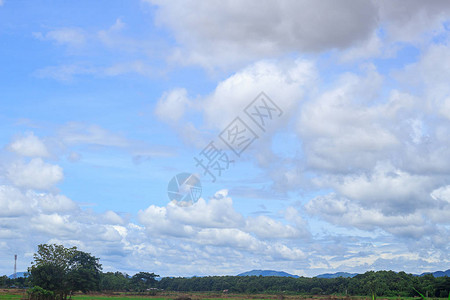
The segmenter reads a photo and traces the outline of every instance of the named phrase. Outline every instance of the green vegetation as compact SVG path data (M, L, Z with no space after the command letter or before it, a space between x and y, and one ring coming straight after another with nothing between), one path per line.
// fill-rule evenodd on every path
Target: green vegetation
M397 273L392 271L371 271L356 276L352 278L335 278L331 279L317 278L304 278L248 276L243 277L231 276L193 277L195 278L164 278L158 283L158 287L165 290L189 292L210 291L220 291L228 289L230 293L290 293L331 295L368 296L369 298L382 297L411 297L418 296L414 289L427 292L432 297L447 298L450 290L450 277L440 277L436 278L430 274L420 277L402 272Z
M149 272L140 272L132 276L119 272L110 272L102 273L99 259L87 253L80 251L75 247L67 248L61 245L48 245L44 244L38 246L38 250L34 257L34 261L29 269L29 276L25 278L10 279L6 276L0 277L0 288L28 288L27 294L29 299L38 300L65 300L75 292L79 293L102 292L107 295L117 294L115 299L120 299L124 292L128 294L122 299L139 299L129 297L146 296L160 297L172 292L195 293L215 293L214 299L221 298L222 292L241 295L250 295L254 298L258 298L260 294L278 295L281 297L314 295L319 298L329 294L337 297L352 296L364 296L370 299L375 300L379 297L395 299L421 296L423 300L434 298L450 298L450 277L435 277L431 274L416 276L402 272L397 273L392 271L370 271L351 278L299 278L267 276L217 276L182 278L162 278L159 282L155 278L160 276ZM78 295L71 299L105 299L109 297L90 294L85 297ZM20 295L1 295L0 299L20 299Z
M43 244L38 246L38 251L34 255L34 261L28 271L30 275L29 282L32 284L33 288L29 290L29 298L41 300L65 299L75 291L87 292L99 289L101 266L98 258L92 256L88 253L80 251L75 247L67 248L61 245L51 245Z

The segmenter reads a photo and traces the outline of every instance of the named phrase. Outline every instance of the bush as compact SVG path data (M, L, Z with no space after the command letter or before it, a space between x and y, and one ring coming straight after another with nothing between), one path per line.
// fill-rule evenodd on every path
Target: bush
M38 286L34 286L34 287L28 290L27 289L28 299L33 300L50 300L54 299L54 294L53 292L42 288Z
M323 292L323 290L322 289L318 287L315 287L311 289L311 293L315 295L322 294Z

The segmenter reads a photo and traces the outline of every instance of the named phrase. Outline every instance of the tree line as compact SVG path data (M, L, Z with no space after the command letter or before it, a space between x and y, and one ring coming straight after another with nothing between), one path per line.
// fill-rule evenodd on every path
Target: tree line
M191 292L198 291L220 291L227 290L231 293L295 293L304 294L347 295L397 297L407 297L418 296L418 291L431 297L435 297L448 298L450 289L450 277L435 277L431 274L419 277L403 272L398 273L391 271L370 271L351 278L309 278L305 277L295 278L290 277L260 276L219 276L184 278L162 278L157 287L165 290Z
M11 287L28 288L27 292L30 299L43 300L65 300L75 292L81 292L86 293L94 291L113 292L123 291L139 293L154 293L160 290L187 292L204 292L208 291L238 293L275 293L345 295L397 297L407 297L416 296L420 293L432 297L449 298L450 286L450 277L435 277L430 274L423 276L415 276L404 272L382 271L370 271L351 278L340 277L331 279L302 277L298 278L269 276L215 276L184 278L180 277L174 278L165 277L158 281L155 278L160 276L150 272L140 272L132 276L119 272L102 272L102 267L97 258L88 253L79 250L75 247L67 248L61 245L53 245L43 244L38 246L38 250L34 255L34 260L28 271L28 276L12 279L5 276L0 277L0 288Z

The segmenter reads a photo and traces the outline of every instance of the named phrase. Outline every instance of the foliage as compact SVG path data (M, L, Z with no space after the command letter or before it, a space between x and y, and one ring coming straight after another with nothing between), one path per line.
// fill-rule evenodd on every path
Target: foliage
M413 288L416 287L421 291L428 291L428 294L433 297L448 297L450 289L450 277L436 277L429 275L420 277L402 272L397 273L392 271L372 271L358 275L353 278L307 278L303 277L297 278L286 277L238 276L219 276L184 278L162 278L157 287L164 290L186 292L213 291L219 292L223 290L228 289L230 293L275 293L286 292L306 294L317 293L321 288L322 294L331 295L350 295L367 296L371 298L380 297L413 297L417 295Z
M29 297L29 299L40 300L49 300L54 299L54 293L51 291L49 291L38 286L34 286L34 287L26 291Z
M144 272L140 272L136 274L131 278L131 286L134 291L142 292L154 286L157 282L154 277L158 277L160 276L153 273Z
M34 255L34 261L29 269L30 277L32 284L46 290L54 292L52 299L66 299L74 291L80 291L85 292L99 289L99 285L101 269L98 258L92 256L88 253L80 251L75 247L67 248L61 245L52 245L42 244L38 246L38 251Z

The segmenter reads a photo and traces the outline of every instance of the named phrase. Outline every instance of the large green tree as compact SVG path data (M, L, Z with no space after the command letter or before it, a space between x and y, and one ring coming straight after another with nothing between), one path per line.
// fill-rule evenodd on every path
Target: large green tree
M80 251L75 247L67 248L62 245L55 245L42 244L38 246L38 250L34 255L34 261L29 269L32 284L54 293L54 299L66 299L74 291L81 291L86 292L98 289L100 278L101 266L99 263L99 259L88 253Z
M142 292L154 286L157 282L155 278L160 276L153 273L145 272L140 272L132 276L131 281L132 289L136 291Z

